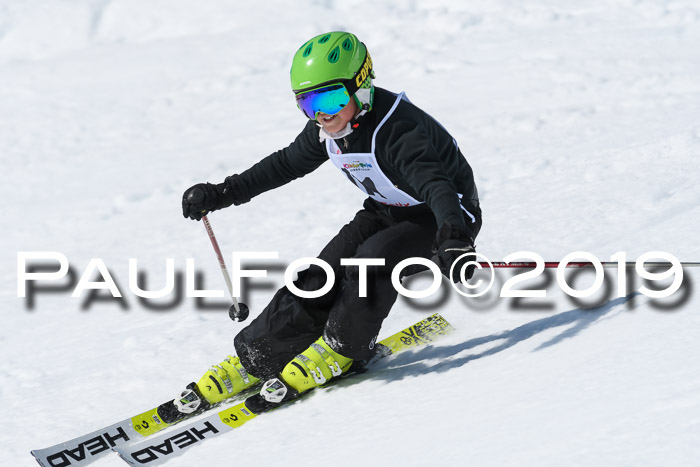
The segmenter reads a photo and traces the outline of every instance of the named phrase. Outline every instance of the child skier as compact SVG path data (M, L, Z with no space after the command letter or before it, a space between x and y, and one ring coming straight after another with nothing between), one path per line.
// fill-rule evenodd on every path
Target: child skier
M330 32L311 38L294 54L291 70L291 84L298 106L308 119L304 129L289 146L270 155L242 173L231 175L221 184L200 183L186 190L182 198L183 216L198 220L206 213L247 202L254 197L310 173L328 160L341 170L341 174L369 196L353 219L327 244L318 257L333 267L337 280L331 291L318 298L300 298L283 286L260 315L234 338L237 355L208 370L195 387L209 404L217 403L260 381L276 378L294 393L303 392L347 371L351 364L361 365L371 357L378 333L398 295L391 282L391 270L402 260L413 257L432 258L447 277L454 261L461 257L450 279L458 283L460 264L466 264L481 226L481 212L472 170L451 135L434 119L409 101L403 93L398 94L373 86L374 71L367 48L355 35L345 32ZM339 265L341 258L384 258L384 265L367 267L367 297L360 297L359 267ZM299 273L295 285L303 291L316 291L326 283L326 273L315 265ZM471 277L474 267L468 267L467 278Z

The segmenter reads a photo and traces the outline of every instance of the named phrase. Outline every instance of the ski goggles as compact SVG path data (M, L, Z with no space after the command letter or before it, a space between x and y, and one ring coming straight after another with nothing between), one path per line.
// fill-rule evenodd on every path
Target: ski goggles
M337 83L296 94L296 101L298 106L309 119L314 120L319 112L329 115L334 115L340 112L350 101L350 94L343 84Z
M357 72L349 79L322 83L317 87L307 91L295 92L297 105L308 118L314 120L319 112L330 115L334 115L341 111L349 102L351 97L358 91L366 79L374 77L372 65L372 59L367 51L365 57Z

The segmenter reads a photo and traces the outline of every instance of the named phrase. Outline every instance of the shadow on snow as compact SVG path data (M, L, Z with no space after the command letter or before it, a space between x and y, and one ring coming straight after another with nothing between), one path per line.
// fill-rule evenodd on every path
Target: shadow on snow
M575 336L590 326L606 317L614 310L627 302L638 292L612 300L600 307L593 309L574 309L527 323L513 329L486 336L474 338L459 344L444 346L429 346L410 352L403 353L375 365L369 373L357 375L342 382L334 387L353 385L368 379L391 381L395 381L414 374L441 373L463 366L471 361L497 354L550 329L568 326L558 334L534 349L536 351L550 347ZM478 353L469 354L458 358L451 358L461 353L489 343L500 341L500 344ZM426 360L439 360L438 363L425 363Z

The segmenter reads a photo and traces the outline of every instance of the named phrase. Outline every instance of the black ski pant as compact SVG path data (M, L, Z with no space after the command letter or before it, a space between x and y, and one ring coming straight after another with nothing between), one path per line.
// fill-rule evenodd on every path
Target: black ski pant
M300 298L284 287L278 291L263 312L235 337L234 343L237 354L248 372L262 380L277 376L289 361L306 349L322 335L331 348L342 355L357 361L369 359L382 324L396 300L398 294L391 282L391 272L399 262L410 257L430 258L437 228L433 212L424 205L405 208L388 208L368 199L352 221L343 227L318 256L334 269L335 281L332 290L319 298ZM320 267L314 265L299 273L295 285L303 291L316 291L323 287L327 280L326 273ZM385 266L367 266L367 297L360 297L359 267L355 266L340 266L341 258L381 258L385 260ZM404 269L407 275L418 270Z

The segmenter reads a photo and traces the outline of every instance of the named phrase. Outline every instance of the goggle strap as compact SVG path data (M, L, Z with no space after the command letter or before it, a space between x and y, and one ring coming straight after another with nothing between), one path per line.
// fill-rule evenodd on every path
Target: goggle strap
M372 60L367 48L366 49L366 55L364 60L358 71L356 73L353 79L348 80L344 84L349 94L353 96L365 81L367 79L373 74L373 65Z

